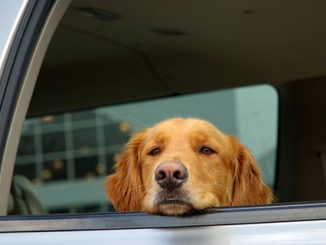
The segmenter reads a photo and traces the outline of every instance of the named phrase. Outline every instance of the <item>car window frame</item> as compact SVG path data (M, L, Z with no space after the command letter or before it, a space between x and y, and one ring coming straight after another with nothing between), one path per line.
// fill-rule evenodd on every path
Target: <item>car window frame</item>
M205 226L243 225L256 224L294 222L315 221L326 220L326 202L317 202L315 203L297 203L265 205L261 206L225 207L205 210L188 216L168 216L152 215L147 213L139 212L84 214L68 214L21 216L0 216L0 233L7 232L33 232L56 231L84 231L107 230L147 229L170 228L200 227Z
M38 74L48 45L57 26L70 3L70 0L48 0L44 1L30 0L27 4L22 20L19 26L6 62L1 79L1 84L6 84L4 93L1 99L0 116L3 120L0 120L0 211L0 215L5 215L7 211L7 205L12 176L20 134L30 101Z

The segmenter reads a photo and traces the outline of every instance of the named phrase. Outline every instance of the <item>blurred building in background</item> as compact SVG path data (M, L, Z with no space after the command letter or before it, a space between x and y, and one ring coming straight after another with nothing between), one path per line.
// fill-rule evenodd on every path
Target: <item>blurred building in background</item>
M41 201L47 211L53 213L105 212L113 210L106 197L104 189L104 181L107 175L112 173L113 163L132 133L166 118L178 116L187 117L199 117L210 121L227 134L235 135L244 144L249 148L256 157L261 167L265 181L273 187L276 165L277 117L278 100L276 91L273 87L265 85L234 89L141 102L97 108L83 111L44 116L27 119L24 125L17 157L17 162L14 174L27 176L34 184Z

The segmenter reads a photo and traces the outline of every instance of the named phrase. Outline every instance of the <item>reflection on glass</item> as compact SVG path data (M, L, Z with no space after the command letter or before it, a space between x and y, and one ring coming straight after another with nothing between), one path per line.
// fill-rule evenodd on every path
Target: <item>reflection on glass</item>
M269 86L255 86L250 87L161 99L113 106L109 106L76 112L68 112L57 115L47 115L26 120L23 129L16 162L15 174L24 175L37 185L37 191L40 195L41 201L54 197L58 198L57 202L52 202L50 207L45 207L51 213L112 211L112 207L108 203L104 191L103 185L106 175L113 173L113 165L117 157L132 133L149 126L163 119L176 116L191 117L199 117L210 121L227 134L233 134L252 151L260 164L266 182L272 186L274 185L277 132L277 94L274 88Z

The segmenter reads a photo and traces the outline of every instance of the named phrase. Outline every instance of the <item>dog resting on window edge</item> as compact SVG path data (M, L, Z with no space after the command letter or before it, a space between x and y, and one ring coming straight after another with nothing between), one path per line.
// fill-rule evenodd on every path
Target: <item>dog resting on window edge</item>
M236 138L224 134L209 122L200 119L190 118L173 118L161 122L154 126L134 134L126 146L115 166L116 172L107 178L106 185L108 195L117 211L145 211L153 214L174 215L185 215L197 210L223 206L268 204L272 202L273 196L271 189L264 183L254 157L250 153Z

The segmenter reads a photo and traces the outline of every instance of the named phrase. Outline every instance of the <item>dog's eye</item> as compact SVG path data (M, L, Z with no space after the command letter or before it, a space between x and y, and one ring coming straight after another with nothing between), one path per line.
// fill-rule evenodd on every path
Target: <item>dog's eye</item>
M216 153L216 151L209 147L205 146L204 146L200 148L200 153L207 155L210 155Z
M148 155L155 156L161 153L161 149L158 147L157 147L153 149L148 152Z

